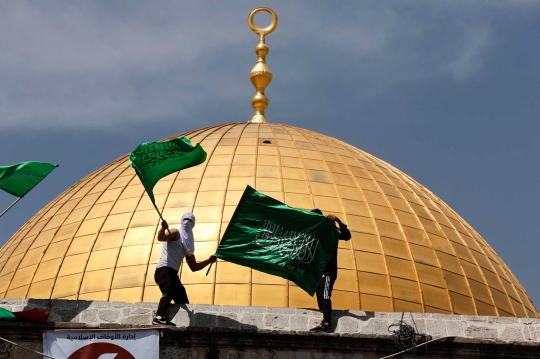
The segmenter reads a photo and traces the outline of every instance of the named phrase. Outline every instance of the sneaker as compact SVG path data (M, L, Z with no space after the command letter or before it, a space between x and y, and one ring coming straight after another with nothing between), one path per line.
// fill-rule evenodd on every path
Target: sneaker
M330 324L324 323L322 323L318 325L318 326L311 329L310 330L310 331L315 332L320 332L331 333L333 330L332 326Z
M161 325L176 326L175 324L169 321L168 321L163 317L154 317L152 321L152 324L155 325Z

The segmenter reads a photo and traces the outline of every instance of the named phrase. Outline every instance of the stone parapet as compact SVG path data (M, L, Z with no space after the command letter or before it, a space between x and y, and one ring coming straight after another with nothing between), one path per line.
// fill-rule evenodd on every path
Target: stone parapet
M399 350L390 336L381 335L337 333L331 334L296 331L263 330L245 329L191 327L165 328L150 326L112 324L101 324L99 328L120 330L147 329L157 329L161 331L159 343L160 359L319 359L379 359L389 356L400 358L426 357L434 359L506 359L510 358L523 359L537 359L540 347L537 343L506 343L498 340L492 341L478 339L450 338L430 343L428 347L424 346L402 356L394 356ZM0 325L0 337L15 342L20 346L15 346L0 340L0 359L26 359L36 356L22 347L43 352L42 339L42 331L92 330L98 330L83 323L69 323L57 322L39 323L3 321Z
M167 315L179 328L204 328L208 329L219 328L224 329L305 332L320 323L322 316L319 312L310 309L259 307L245 307L218 305L170 305ZM433 338L452 336L457 338L512 343L540 343L540 319L436 314L426 313L405 313L403 320L415 328L417 332ZM74 300L5 299L1 299L0 306L12 311L20 311L34 308L51 310L49 322L79 323L86 327L144 326L150 324L154 312L157 308L157 303L132 303ZM388 327L401 319L403 313L395 313L334 310L333 321L336 333L340 335L366 335L372 337L390 337Z

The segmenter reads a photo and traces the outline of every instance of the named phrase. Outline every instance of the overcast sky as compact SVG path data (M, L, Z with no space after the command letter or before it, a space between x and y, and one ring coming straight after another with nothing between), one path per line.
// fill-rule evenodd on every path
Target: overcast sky
M267 115L269 121L302 127L343 140L394 165L430 189L453 208L481 234L511 268L536 303L540 305L540 221L539 217L540 199L540 1L345 1L320 3L309 1L265 1L263 5L252 1L30 1L0 1L0 166L34 160L61 164L57 169L0 220L0 245L10 238L32 215L82 177L134 149L139 143L155 141L186 131L216 124L247 121L253 114L249 101L255 92L247 76L257 60L253 50L258 40L245 23L250 10L258 6L270 6L279 16L279 27L266 39L271 51L266 60L275 77L266 92L271 102ZM8 206L15 198L1 191L0 210ZM270 18L260 13L255 21L265 27Z

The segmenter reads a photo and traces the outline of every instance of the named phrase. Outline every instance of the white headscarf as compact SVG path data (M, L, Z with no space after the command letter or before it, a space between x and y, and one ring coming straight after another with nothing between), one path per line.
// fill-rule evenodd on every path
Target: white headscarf
M195 217L193 213L187 212L182 216L180 231L181 239L185 246L191 247L188 245L194 243L194 236L192 230L195 224ZM188 253L193 253L193 248L186 248Z

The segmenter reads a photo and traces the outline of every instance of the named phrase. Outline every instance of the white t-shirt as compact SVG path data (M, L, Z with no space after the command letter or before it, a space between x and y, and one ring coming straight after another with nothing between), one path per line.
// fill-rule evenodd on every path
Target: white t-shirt
M174 269L178 271L183 260L186 255L191 256L194 252L194 245L193 236L189 236L192 238L185 238L181 237L178 241L170 241L162 242L162 249L161 256L157 264L156 268L165 267L169 267Z

